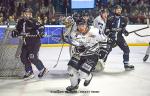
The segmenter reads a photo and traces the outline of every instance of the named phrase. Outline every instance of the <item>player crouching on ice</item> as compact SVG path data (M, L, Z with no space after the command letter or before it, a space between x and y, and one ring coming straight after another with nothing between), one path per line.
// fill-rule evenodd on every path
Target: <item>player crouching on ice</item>
M76 32L73 32L69 38L70 38L70 41L68 43L75 46L75 52L71 58L68 64L68 70L70 77L71 86L69 86L65 89L69 92L76 91L78 89L79 85L81 79L85 79L84 84L84 86L88 86L90 84L90 80L91 82L93 76L91 72L95 67L98 61L98 55L96 51L98 50L99 46L99 42L103 41L106 38L99 34L99 30L96 28L91 27L91 29L88 25L84 20L82 17L81 19L76 22L77 26L77 28Z

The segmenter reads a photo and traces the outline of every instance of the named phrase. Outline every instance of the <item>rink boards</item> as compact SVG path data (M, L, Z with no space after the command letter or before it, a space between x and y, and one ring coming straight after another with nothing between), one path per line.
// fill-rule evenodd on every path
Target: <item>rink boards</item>
M42 46L45 47L58 47L62 46L61 36L62 32L66 31L65 30L65 26L63 25L45 25L45 37L41 39L42 43ZM127 36L124 36L129 46L147 46L149 41L150 41L150 40L149 36L145 37L140 37L133 33L130 34L130 35L126 37ZM131 31L146 27L148 25L129 25L125 28L129 31L127 32L131 32ZM6 29L8 30L7 28L8 28L6 25L1 25L0 28L0 41L2 41L4 37ZM137 32L135 32L143 36L144 35L150 35L150 28L145 29ZM18 42L18 40L16 39L11 38L9 41L10 43L17 44ZM9 31L10 30L15 28L15 26L14 25L10 25L9 27ZM65 46L69 46L69 44L65 44Z

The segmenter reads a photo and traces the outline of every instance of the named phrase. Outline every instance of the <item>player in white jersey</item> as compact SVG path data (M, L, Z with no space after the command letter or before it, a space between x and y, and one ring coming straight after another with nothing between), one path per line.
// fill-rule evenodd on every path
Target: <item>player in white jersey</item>
M143 59L144 62L147 61L148 57L149 59L150 49L150 43L149 41L149 45L146 51L146 53Z
M65 89L70 92L77 90L79 86L80 80L82 79L86 80L84 82L84 86L88 86L90 82L91 81L93 76L91 72L95 67L98 60L99 54L98 52L100 47L99 46L99 42L104 41L105 39L105 37L103 35L99 34L99 30L98 29L93 27L89 27L87 23L82 18L77 21L77 28L76 32L72 32L70 38L71 38L69 43L74 46L75 46L75 52L71 58L68 64L68 70L70 77L71 86L69 86Z
M104 33L106 25L107 19L109 13L107 9L101 9L100 12L99 16L97 16L94 20L93 25L94 27L99 29L101 34L105 36L106 36Z
M103 46L100 46L100 52L101 56L99 58L99 62L97 63L96 70L104 69L105 61L106 56L108 52L108 47L109 47L107 43L107 36L105 34L105 30L107 19L107 18L109 14L108 10L105 8L103 9L101 9L98 16L94 19L93 24L94 27L99 29L99 33L105 37L105 41L102 43L100 44Z

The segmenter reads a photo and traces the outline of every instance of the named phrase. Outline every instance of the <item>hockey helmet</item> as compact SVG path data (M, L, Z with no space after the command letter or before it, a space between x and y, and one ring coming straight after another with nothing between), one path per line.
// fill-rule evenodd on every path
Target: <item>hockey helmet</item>
M89 27L86 21L82 18L80 19L78 19L76 23L77 25L77 30L82 33L84 34L88 32L87 31Z
M77 26L80 25L87 25L87 22L82 18L78 19L76 22Z

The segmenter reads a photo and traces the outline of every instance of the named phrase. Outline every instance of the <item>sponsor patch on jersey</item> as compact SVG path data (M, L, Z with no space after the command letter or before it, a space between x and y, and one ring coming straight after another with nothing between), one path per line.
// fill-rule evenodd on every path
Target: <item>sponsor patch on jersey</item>
M86 63L85 62L82 66L82 68L88 71L89 71L93 68L91 66Z

